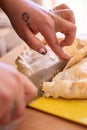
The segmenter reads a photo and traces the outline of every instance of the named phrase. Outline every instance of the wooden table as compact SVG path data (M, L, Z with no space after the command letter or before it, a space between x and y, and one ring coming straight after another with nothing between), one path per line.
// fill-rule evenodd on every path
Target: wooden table
M44 112L40 112L40 111L29 108L26 108L25 115L23 119L18 126L19 127L15 130L87 130L87 127L83 126L80 125L66 120L61 118L56 117L45 113ZM22 44L16 48L12 50L12 51L5 55L0 59L0 61L10 64L15 65L15 62L14 62L17 57L24 48L25 46L24 42L23 44Z

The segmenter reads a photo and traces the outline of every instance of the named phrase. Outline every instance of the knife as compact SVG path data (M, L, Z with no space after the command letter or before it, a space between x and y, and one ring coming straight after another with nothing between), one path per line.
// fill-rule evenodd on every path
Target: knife
M63 70L63 69L67 63L67 62L68 61L65 60L55 63L51 66L47 68L45 68L39 71L34 74L32 74L29 78L34 84L37 88L38 92L37 90L37 97L40 97L42 94L42 83L45 81L50 81L48 80L52 79L53 76L60 71Z

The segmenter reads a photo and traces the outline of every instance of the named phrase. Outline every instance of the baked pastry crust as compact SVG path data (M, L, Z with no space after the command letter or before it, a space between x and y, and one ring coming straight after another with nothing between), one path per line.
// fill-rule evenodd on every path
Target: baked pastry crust
M87 98L87 79L83 79L81 80L76 81L70 80L59 80L56 82L50 82L52 83L48 82L44 82L43 85L42 91L43 91L45 92L43 96L46 97L51 97L56 98L60 97L70 99L74 99L72 98L78 99L82 99Z
M78 51L71 59L65 67L63 71L57 74L52 80L52 82L44 82L43 84L42 91L44 92L43 96L46 97L50 97L57 98L59 97L71 99L73 98L82 99L87 98L87 58L85 58L87 55L87 47L86 45Z
M83 59L79 62L68 69L64 70L56 75L53 79L52 82L43 82L43 85L42 90L44 93L44 95L42 96L47 97L51 97L56 98L60 97L72 99L70 98L78 98L80 99L87 98L87 58L85 58Z
M46 97L50 97L57 98L59 97L71 99L75 98L78 99L83 99L87 98L87 57L86 59L87 53L87 41L84 41L79 39L75 39L75 40L71 46L65 47L63 48L65 52L72 56L73 56L66 66L63 71L57 74L52 80L52 82L43 82L42 91L44 92L43 96ZM28 54L30 50L29 49L25 49L21 54L16 60L16 62L18 70L25 74L28 78L31 73L32 75L34 71L31 67L28 60L30 55ZM43 41L44 44L47 44L46 41ZM33 54L34 55L36 55L35 51ZM42 64L41 62L40 66L40 68ZM34 58L36 58L35 56ZM61 42L61 39L60 40Z

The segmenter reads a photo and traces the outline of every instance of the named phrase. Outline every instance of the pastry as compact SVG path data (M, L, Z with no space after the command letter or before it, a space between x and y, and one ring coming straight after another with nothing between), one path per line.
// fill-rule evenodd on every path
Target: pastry
M42 89L44 98L45 97L50 97L57 98L59 97L71 99L75 98L78 99L82 99L87 98L87 56L87 42L79 39L75 39L75 40L71 46L68 46L63 48L66 53L72 56L73 56L66 66L65 66L64 70L60 72L53 78L51 82L43 82ZM26 48L18 57L16 60L17 67L19 71L20 71L28 77L37 71L46 67L50 64L51 65L54 63L58 62L58 59L56 55L49 49L50 50L48 54L45 56L41 56L43 55L36 53L38 52L33 51L28 48ZM45 40L45 44L47 44L46 42Z
M78 99L82 99L87 98L87 58L83 58L83 59L79 61L79 62L75 64L71 67L60 72L53 78L51 82L43 82L42 90L43 92L43 96L46 97L50 97L57 98L59 97L71 99L73 98Z

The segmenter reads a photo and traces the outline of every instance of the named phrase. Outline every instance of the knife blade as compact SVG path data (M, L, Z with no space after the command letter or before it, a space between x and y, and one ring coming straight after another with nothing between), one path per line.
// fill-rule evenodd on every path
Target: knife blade
M53 74L54 76L56 72L62 70L65 66L67 63L67 61L65 60L58 62L47 68L45 68L39 71L34 74L32 74L29 78L34 84L37 88L37 98L39 95L39 97L43 94L41 93L42 91L42 85L41 85L44 81L48 81L52 78Z

